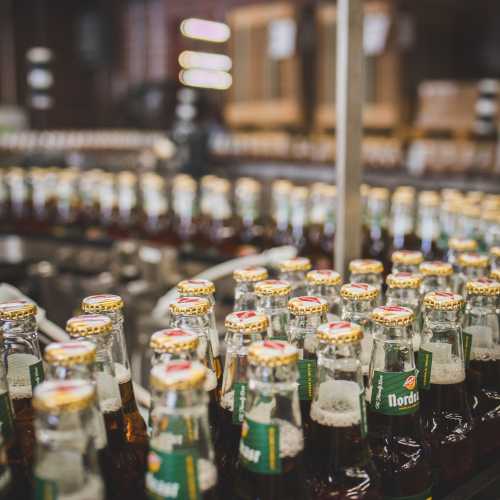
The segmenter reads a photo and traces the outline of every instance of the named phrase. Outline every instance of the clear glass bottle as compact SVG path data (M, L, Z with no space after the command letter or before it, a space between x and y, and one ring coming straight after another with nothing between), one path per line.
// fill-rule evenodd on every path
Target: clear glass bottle
M230 314L226 317L225 324L227 335L226 340L227 346L224 375L219 411L219 425L215 438L215 444L218 468L220 475L220 498L230 498L232 490L235 467L238 456L242 422L244 417L246 397L248 392L248 383L247 376L248 362L247 358L249 346L254 342L266 339L269 323L268 317L264 314L253 311L238 311Z
M310 465L309 484L312 496L318 499L350 497L362 499L382 499L380 477L372 460L367 437L367 426L364 387L360 361L362 330L360 326L347 321L335 321L320 325L316 333L319 344L317 353L318 359L317 381L311 406L311 426L310 439L306 441L306 453L307 461Z
M236 282L234 294L234 311L255 310L257 307L257 298L255 292L255 286L257 282L269 279L268 278L268 272L266 268L262 267L248 267L235 270L233 273L233 278Z
M288 302L289 320L289 342L299 350L299 359L298 363L299 377L299 395L304 431L307 440L309 431L310 417L310 408L316 380L316 356L317 344L316 331L319 326L327 321L328 304L325 299L313 296L302 296L293 298Z
M153 400L152 421L153 425L146 477L146 489L148 498L163 499L172 498L216 500L217 470L214 460L214 453L209 430L207 405L208 401L205 389L206 368L198 361L173 360L154 366L151 371L150 382Z
M370 443L375 462L381 474L384 498L418 498L425 499L431 497L432 475L429 446L424 436L420 410L420 401L417 383L417 373L412 345L412 334L411 330L414 319L413 310L402 306L381 306L372 311L373 332L373 349L370 364L370 370L366 393L366 398L368 405L368 423Z
M476 280L480 278L488 276L488 256L483 254L475 253L462 253L457 258L459 270L458 274L455 278L455 287L454 292L463 296L465 285L469 281Z
M196 222L197 215L196 208L196 197L197 185L195 180L190 176L183 174L178 174L173 178L172 185L172 201L173 223L173 231L179 244L186 250L190 251L192 250L197 231Z
M497 456L500 450L500 411L497 404L500 399L500 380L498 376L500 372L500 327L497 306L500 295L500 282L481 277L479 280L466 282L466 306L463 331L464 338L467 386L472 397L472 411L477 427L477 437L480 451L479 460L482 465L487 465Z
M433 191L421 191L418 198L418 210L416 232L418 239L418 248L422 253L425 260L438 260L441 256L441 252L438 246L438 241L441 231L439 220L439 212L440 198L437 192Z
M387 276L386 281L388 287L386 295L386 303L389 307L395 305L410 308L414 314L414 322L412 326L412 345L414 353L417 357L421 342L421 333L423 320L421 307L422 305L422 297L420 290L422 280L422 276L418 274L414 274L405 272L391 274Z
M414 190L409 191L405 190L396 189L392 196L389 229L391 240L391 246L392 252L401 250L414 248L417 244L414 233L414 215L415 195Z
M354 259L349 264L349 270L350 274L349 279L351 283L367 283L377 288L378 292L377 303L383 303L383 277L384 267L381 261L370 259Z
M246 400L245 417L243 422L234 492L232 498L239 500L253 498L300 500L306 498L306 492L302 461L304 444L297 382L298 378L297 362L299 357L298 349L285 341L269 341L253 342L248 351L248 391Z
M392 253L391 257L392 265L392 273L405 272L413 273L417 273L420 265L423 261L423 256L421 251L417 250L399 250Z
M365 283L350 283L342 285L340 293L342 300L342 320L353 322L360 325L363 331L361 359L363 375L367 377L373 342L373 338L371 330L371 312L376 306L377 300L379 296L379 288L375 286Z
M374 187L369 190L366 209L366 219L364 227L362 256L368 259L375 259L383 263L383 265L388 265L389 251L389 236L387 228L388 224L389 206L389 190L381 187Z
M306 276L307 272L311 270L311 263L309 259L305 257L298 257L282 261L278 264L279 272L279 279L284 280L290 283L292 289L291 292L291 297L294 297L306 295L307 291L307 283Z
M472 474L476 466L476 452L475 431L465 383L465 367L462 328L462 319L463 301L462 296L450 292L438 291L428 293L424 299L424 323L421 347L418 360L419 374L419 387L422 400L422 412L425 432L431 444L434 473L438 480L434 485L434 496L444 495ZM457 455L461 457L460 461L456 460Z
M168 240L168 213L169 207L165 181L162 177L154 173L148 172L141 175L140 182L141 205L142 231L145 238L152 241L164 242Z
M456 237L452 237L448 240L448 244L447 261L453 266L455 274L459 271L458 264L458 257L461 253L468 252L476 252L478 247L477 243L475 240Z
M308 201L309 189L303 186L296 186L291 189L290 195L289 232L291 240L290 243L297 248L299 253L308 253L309 248L308 243L308 227L309 223L308 214ZM280 268L281 273L300 271L297 269L283 270ZM292 284L296 281L292 278L288 278L282 275L281 279L288 279ZM306 292L301 291L296 294L301 295Z
M291 290L291 286L288 281L280 280L265 280L255 284L255 294L257 298L257 312L265 314L269 317L270 323L268 338L272 340L288 340L288 311L287 306L290 296Z
M328 310L327 317L329 322L338 319L341 314L340 286L342 285L342 279L339 273L333 270L325 269L320 270L313 270L307 273L306 278L308 284L307 287L307 291L308 295L320 297L326 300L328 304Z
M248 246L255 250L261 249L263 245L264 231L261 214L262 208L262 187L260 183L254 179L246 177L241 177L235 183L234 193L235 197L235 209L237 217L238 243L242 246Z
M486 248L490 248L494 246L500 246L500 206L496 206L493 210L489 210L485 208L482 209L481 217L482 221L481 240L484 244Z
M16 432L19 446L16 454L20 462L24 462L27 475L33 462L35 439L33 423L34 416L32 402L33 389L44 380L44 372L39 343L36 318L37 309L34 304L23 301L13 301L0 304L0 318L4 341L4 351L3 356L6 363L8 386L14 412Z
M277 246L289 244L291 240L288 229L289 228L290 210L290 194L293 184L286 180L277 180L273 182L271 189L271 230L268 238L270 241L270 246Z
M108 445L110 452L103 467L105 476L112 478L106 485L108 496L112 499L143 499L144 491L144 473L146 462L146 457L143 446L138 446L128 441L126 424L118 380L115 370L116 365L113 359L114 328L111 319L107 316L95 314L85 314L68 319L66 330L72 339L89 341L96 345L96 361L94 365L94 373L100 409L103 415Z
M452 285L451 281L453 274L453 267L449 262L439 261L425 261L419 267L419 272L422 276L421 292L422 296L432 291L452 291Z
M139 411L135 397L124 329L123 302L121 296L109 294L100 294L86 297L82 301L81 308L84 313L103 314L111 319L113 326L112 356L115 366L115 375L119 385L126 428L127 440L146 453L148 443L147 428L144 420Z
M209 301L210 307L209 313L210 325L210 342L215 365L215 370L219 384L219 388L222 378L222 366L219 349L219 336L216 325L215 306L215 286L213 282L203 279L190 279L182 281L177 284L177 290L179 297L200 297L205 298Z
M490 261L490 269L492 270L496 270L500 269L500 246L492 246L494 247L490 247L489 251Z
M137 227L138 205L138 201L137 178L135 174L126 170L119 172L116 176L116 205L113 216L113 220L112 235L117 238L123 238L128 237L135 232Z
M53 380L41 383L35 390L33 404L35 409L36 445L36 458L34 466L35 498L65 500L104 500L104 485L99 469L92 431L93 425L93 409L96 397L94 385L86 380Z

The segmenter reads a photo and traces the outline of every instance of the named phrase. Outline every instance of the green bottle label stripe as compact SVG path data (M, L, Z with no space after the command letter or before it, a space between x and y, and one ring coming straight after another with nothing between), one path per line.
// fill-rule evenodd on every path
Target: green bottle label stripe
M42 360L39 360L29 366L29 370L32 390L33 389L40 383L43 382L44 378L43 364Z
M366 404L365 395L364 391L360 393L359 398L360 409L361 415L361 419L360 423L361 433L362 437L366 437L368 433L367 419L366 410Z
M463 337L462 337L464 356L465 367L468 368L468 367L470 360L471 351L472 345L472 334L468 333L462 332Z
M169 453L164 452L154 447L151 447L148 458L148 471L146 475L146 489L149 500L164 500L168 499L185 500L201 500L201 495L198 481L197 458L197 454L193 451L179 450Z
M54 480L49 480L37 477L35 477L35 492L34 496L35 500L58 500L58 489L57 484Z
M235 424L241 424L244 419L245 410L245 406L247 391L247 387L248 387L246 382L238 382L234 384L234 402L233 407L232 422Z
M314 387L316 383L316 360L304 359L298 361L299 377L299 396L300 400L312 400L313 395Z
M270 475L276 475L281 474L282 470L281 458L279 453L280 433L279 426L275 424L263 424L247 418L243 421L239 452L240 459L242 466L255 473Z
M384 496L384 500L432 500L432 489L431 487L427 489L426 490L414 495L406 496L396 496L398 497L390 496Z
M431 384L430 381L431 376L432 358L432 352L420 349L418 353L417 363L418 373L418 378L417 380L419 389L428 390Z
M274 335L270 337L269 336L269 340L273 340L271 341L277 340L284 341L288 341L288 336L287 338L286 334L282 334L284 335Z
M14 433L14 422L12 408L8 392L4 392L4 393L0 395L0 431L2 434L5 442L9 442Z
M371 399L370 406L373 411L387 415L397 416L415 413L419 407L419 396L417 388L416 369L404 372L391 372L375 371L373 378Z

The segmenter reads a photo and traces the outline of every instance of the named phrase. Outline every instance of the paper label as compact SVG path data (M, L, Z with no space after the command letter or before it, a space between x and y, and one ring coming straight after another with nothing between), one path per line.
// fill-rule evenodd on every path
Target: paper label
M9 442L14 432L14 423L12 409L8 392L4 392L4 393L0 395L0 431L2 434L5 442Z
M419 396L417 388L416 369L404 372L390 372L374 371L371 399L370 406L373 411L387 415L395 416L415 413L419 407Z
M29 366L29 370L32 390L33 389L40 383L43 382L44 378L43 364L42 360L40 360L35 363L34 363Z
M234 384L234 402L232 420L233 424L240 424L243 422L245 413L245 406L247 391L248 386L246 382L238 382Z
M430 388L431 382L430 383L431 378L432 356L433 356L432 352L420 348L418 355L417 362L418 376L417 380L419 389L427 390Z
M463 345L464 359L465 367L468 368L469 363L470 359L472 344L472 338L473 340L472 334L464 332L462 332L462 339Z
M34 496L35 500L58 500L58 488L56 482L52 480L43 479L35 476L35 494Z
M303 359L298 361L299 377L299 394L300 400L312 400L314 388L316 381L316 361L309 359Z

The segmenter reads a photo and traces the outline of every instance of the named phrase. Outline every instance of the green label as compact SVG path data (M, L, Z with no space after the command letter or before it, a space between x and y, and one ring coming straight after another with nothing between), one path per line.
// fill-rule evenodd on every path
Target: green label
M43 479L35 476L35 494L34 496L35 500L58 500L58 490L56 482L52 480Z
M391 372L375 371L373 378L371 399L370 406L373 411L387 415L393 415L393 416L410 414L416 412L419 407L419 396L417 388L416 370L412 370L404 372Z
M252 472L269 475L276 475L282 473L282 465L279 451L280 433L279 426L275 424L265 424L257 422L247 418L243 421L239 452L241 462L243 466Z
M414 495L406 496L396 496L398 497L390 496L384 496L384 500L432 500L432 488L429 488L424 491Z
M146 475L146 488L149 500L162 500L166 499L189 500L200 500L201 496L198 481L197 456L193 451L179 450L170 453L166 453L155 448L151 447L148 457L148 471Z
M431 384L430 381L431 376L432 356L432 352L426 350L420 349L418 353L417 362L418 376L417 381L419 389L428 390Z
M9 397L8 392L4 392L4 393L0 395L0 431L3 435L4 441L8 441L12 438L14 431L14 422L13 417L12 408Z
M34 389L39 383L43 382L44 378L43 364L41 359L38 361L30 365L29 368L31 384L32 389Z
M234 399L232 421L235 424L241 424L244 419L245 410L245 406L247 391L247 382L238 382L234 384Z
M269 337L269 340L273 341L277 340L282 341L288 341L288 338L286 334L280 334L278 335L271 335L273 336ZM272 332L273 334L276 332Z
M367 421L366 410L366 404L365 395L364 391L360 393L359 398L360 410L361 418L360 425L361 433L362 437L366 437L368 433Z
M462 332L462 337L464 356L465 367L468 368L469 363L470 359L472 343L472 334L468 333Z
M298 361L299 377L299 394L300 400L312 400L314 388L316 381L316 360L307 359L303 359Z
M168 417L160 422L162 433L167 433L172 441L173 446L182 446L196 442L198 438L198 430L194 419L190 417Z

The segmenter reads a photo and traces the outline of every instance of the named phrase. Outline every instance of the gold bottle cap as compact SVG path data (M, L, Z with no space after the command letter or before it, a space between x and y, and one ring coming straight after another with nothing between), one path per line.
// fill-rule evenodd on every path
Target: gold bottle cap
M293 185L290 181L282 179L278 179L272 183L272 191L275 192L279 192L284 194L289 192L292 189Z
M182 296L204 296L211 295L215 293L215 287L214 283L208 280L202 279L189 279L181 281L177 285L177 289L178 293Z
M196 316L206 314L210 309L210 304L207 298L199 297L178 297L169 306L171 314L175 316L179 315L183 315Z
M370 198L384 201L389 199L390 193L389 189L382 187L375 187L371 188L368 195L369 197Z
M314 296L298 296L300 297L295 297L289 300L288 305L288 309L291 314L298 315L302 315L323 314L328 312L328 304L326 300L322 298Z
M391 260L393 264L414 265L420 265L423 261L423 256L422 252L418 251L404 250L399 250L401 251L396 251L392 253Z
M379 294L379 289L372 285L365 283L347 283L342 286L340 292L341 298L358 301L366 301L375 299Z
M441 190L441 195L442 199L446 200L455 199L459 198L460 200L463 196L463 194L459 190L451 188L445 188Z
M448 240L448 247L452 250L459 252L472 252L476 250L478 246L476 241L472 239L466 239L453 237Z
M435 191L421 191L418 197L419 206L420 205L428 207L436 207L438 206L440 202L440 198L437 192Z
M154 366L151 371L150 378L150 383L153 388L157 390L182 390L199 388L203 387L207 370L203 364L197 361L177 360L173 360L168 362Z
M442 310L457 310L461 308L463 304L463 299L461 295L450 292L444 291L434 291L426 294L424 298L424 306L425 306L431 309Z
M44 358L47 363L59 366L68 367L80 364L90 364L94 362L96 358L96 346L92 342L84 341L71 341L67 342L58 342L50 343L46 348L44 352Z
M490 248L489 252L490 256L497 258L499 258L500 256L500 246L494 246Z
M111 294L99 294L86 297L82 301L81 308L84 313L97 313L114 312L118 311L122 309L124 305L122 298L120 296Z
M257 283L255 287L255 294L258 296L288 296L291 292L291 286L289 282L284 280L265 280Z
M415 198L415 197L414 193L404 191L400 191L396 190L393 194L391 198L393 204L412 205L413 205Z
M313 270L307 273L306 278L309 284L316 285L323 285L332 286L341 285L342 281L341 275L337 272L333 270L325 269L320 270Z
M447 262L441 261L426 261L421 264L419 268L420 273L424 276L451 276L453 273L453 268L451 264Z
M468 295L495 296L500 295L500 282L493 279L484 278L480 278L476 280L468 281L465 288Z
M225 326L226 330L232 333L258 333L267 331L269 324L269 319L267 315L255 312L256 311L237 311L226 316L225 321Z
M491 270L490 276L492 280L493 279L497 281L500 281L500 269L493 269L495 270Z
M195 332L181 328L168 328L153 333L150 339L149 347L153 350L160 353L176 353L188 350L193 350L197 348L199 343L199 337Z
M112 322L110 318L104 315L94 314L85 314L70 318L66 324L66 330L70 337L75 338L106 334L110 333L112 330Z
M196 181L190 176L186 174L177 174L172 181L172 185L173 189L178 190L184 190L195 191L197 186Z
M389 288L394 288L417 289L420 287L422 280L422 276L419 274L407 272L399 272L397 273L393 273L388 275L386 279L386 283Z
M236 282L256 282L268 279L268 272L266 268L262 267L247 267L245 268L238 269L233 272L233 277Z
M261 184L253 178L245 177L241 177L235 181L235 191L242 191L243 193L247 192L258 193L261 189Z
M309 271L312 266L310 260L306 257L294 257L296 258L289 259L282 261L278 264L279 270L282 272L307 271Z
M360 274L375 273L379 274L383 272L384 268L382 262L372 259L354 259L349 264L349 270L351 274Z
M500 224L500 210L496 209L493 210L489 209L490 210L485 210L482 215L483 220L488 222Z
M371 319L378 324L391 327L406 326L410 325L414 321L415 317L414 312L409 308L395 305L393 306L381 306L374 309L371 314Z
M481 215L481 210L479 206L473 205L469 203L462 203L460 207L460 212L463 216L473 218L479 218Z
M76 380L52 380L43 382L37 385L34 391L33 406L36 411L59 414L59 413L79 411L88 407L95 401L96 395L94 385L89 381L74 379Z
M0 320L12 320L23 319L27 318L31 316L35 316L37 312L37 308L35 304L26 301L20 300L14 300L12 301L0 303Z
M248 352L248 359L250 363L260 366L275 367L292 364L297 362L299 357L299 353L297 348L288 342L276 340L266 340L264 341L255 342L250 345Z
M458 262L459 266L463 267L484 268L488 267L488 256L481 254L472 252L460 253L458 257Z
M354 323L346 321L332 321L332 322L321 324L316 331L316 337L320 340L333 345L341 345L353 342L360 341L363 337L363 332L361 327Z

